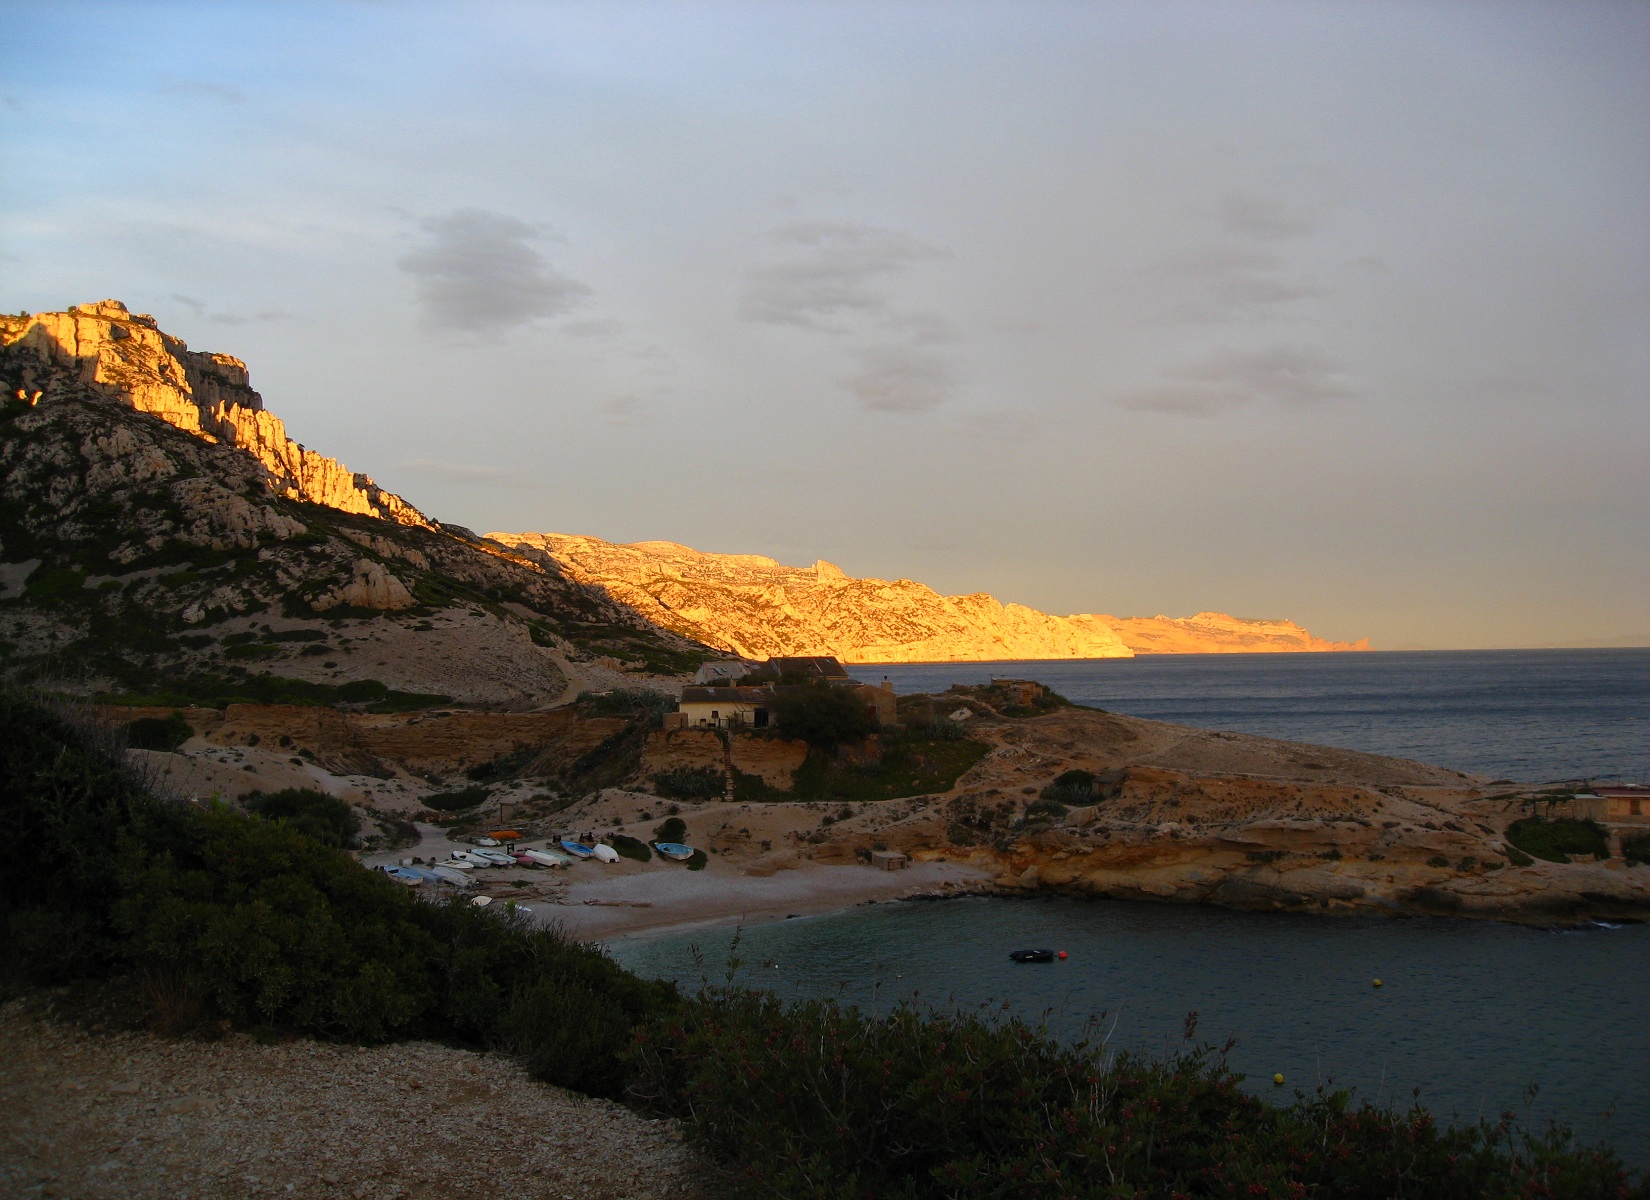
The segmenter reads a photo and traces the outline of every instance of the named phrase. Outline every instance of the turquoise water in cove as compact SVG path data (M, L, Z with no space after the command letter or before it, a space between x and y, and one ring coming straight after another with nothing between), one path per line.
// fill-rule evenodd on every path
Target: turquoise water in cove
M1008 1008L1070 1040L1101 1029L1112 1047L1159 1055L1178 1046L1187 1012L1199 1013L1198 1037L1216 1043L1238 1039L1229 1059L1256 1091L1274 1097L1273 1072L1285 1073L1286 1088L1353 1087L1359 1096L1403 1104L1414 1094L1443 1119L1470 1122L1511 1110L1534 1122L1561 1119L1587 1141L1606 1139L1635 1168L1650 1167L1650 926L1555 931L1451 920L1310 917L1100 900L973 898L874 905L744 930L739 979L790 998L833 996L878 1011L903 996L943 1007ZM991 675L1038 679L1074 701L1142 717L1361 749L1519 781L1650 778L1650 650L1141 657L1133 660L855 667L860 679L891 677L899 692L940 691L954 682L986 682ZM619 961L640 972L693 984L724 974L731 930L627 939L609 947ZM1006 959L1010 949L1039 946L1068 951L1065 962L1019 966Z

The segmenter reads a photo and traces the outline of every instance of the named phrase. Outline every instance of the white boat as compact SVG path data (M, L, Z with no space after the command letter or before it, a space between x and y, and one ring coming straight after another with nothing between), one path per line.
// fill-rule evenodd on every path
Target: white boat
M470 871L475 869L476 864L466 860L451 857L435 865L459 871Z
M479 857L488 861L494 865L501 866L515 866L515 860L509 855L501 851L481 849L470 852L473 857Z
M431 873L443 881L454 886L467 888L474 885L474 880L463 872L441 865L430 868Z
M463 862L467 862L477 867L491 867L499 864L478 852L456 850L450 855L453 859Z
M410 869L391 864L382 864L372 868L384 873L394 880L409 886L420 886L423 881L419 875L413 873Z
M599 861L605 863L617 863L620 857L616 851L609 845L599 843L592 848L593 856Z
M488 847L496 846L500 844L498 840L491 837L484 836L475 838L475 844L479 846Z
M544 850L525 850L517 858L526 859L543 866L552 867L569 867L573 863L570 858Z
M484 907L492 903L493 898L488 895L478 895L471 898L470 902L473 906L480 907Z

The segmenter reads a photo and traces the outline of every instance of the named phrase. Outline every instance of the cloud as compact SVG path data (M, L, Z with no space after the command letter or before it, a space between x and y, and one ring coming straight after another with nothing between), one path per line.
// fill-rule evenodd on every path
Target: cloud
M162 93L208 99L227 105L236 105L244 103L246 99L245 93L234 86L216 82L187 79L174 79L162 85Z
M191 310L197 315L217 323L234 326L291 320L294 314L278 309L264 309L248 315L221 312L208 314L206 303L196 298L180 293L173 293L167 298Z
M564 323L559 327L563 333L574 337L596 339L607 339L616 337L625 332L625 326L622 321L612 318L589 318Z
M544 317L554 317L572 310L592 295L589 287L556 271L528 241L537 234L532 226L506 215L468 207L420 222L428 237L424 246L398 259L398 267L414 277L425 319L432 325L470 332L499 332Z
M856 368L841 380L842 384L866 409L883 412L918 413L934 409L950 398L953 387L952 373L946 363L934 356L903 346L881 346L859 351Z
M511 469L502 467L453 463L427 459L407 460L399 465L402 469L431 476L453 483L496 483L511 479L515 475Z
M1219 349L1198 362L1162 372L1159 383L1123 394L1122 406L1135 410L1204 417L1265 401L1292 407L1309 407L1335 400L1356 398L1360 393L1337 364L1316 348L1279 346L1253 351Z
M1275 252L1227 244L1164 259L1157 271L1172 281L1188 283L1199 295L1174 305L1167 312L1171 318L1196 323L1230 323L1241 319L1266 319L1277 306L1323 295L1322 289L1287 275L1287 261Z
M888 298L872 283L897 274L918 263L945 257L945 252L899 232L859 223L806 220L783 224L770 232L769 241L790 255L784 260L751 270L739 312L748 320L842 333L838 320L848 316L880 317L888 313Z
M995 441L1025 441L1039 436L1041 426L1035 415L1024 410L1004 409L994 409L973 412L963 415L960 424L965 433Z
M640 423L648 416L651 405L649 401L635 394L613 395L599 403L598 409L609 423L621 425L632 425Z
M203 315L206 307L203 301L180 293L173 293L168 297L173 301L190 309L198 315Z
M1314 218L1298 210L1292 210L1275 198L1240 192L1229 192L1222 198L1222 216L1225 229L1232 234L1270 240L1305 236L1316 230L1317 222Z

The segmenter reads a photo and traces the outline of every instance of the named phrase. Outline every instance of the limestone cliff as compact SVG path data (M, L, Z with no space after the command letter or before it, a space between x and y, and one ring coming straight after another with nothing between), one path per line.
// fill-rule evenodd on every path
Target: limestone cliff
M1253 621L1207 612L1188 618L1121 618L1092 614L1057 616L1016 604L1003 605L986 593L946 597L913 580L856 579L823 560L808 568L788 567L764 556L710 554L662 540L620 546L590 537L533 533L492 533L488 537L596 587L659 625L693 639L747 657L830 654L849 662L870 663L1110 658L1148 653L1367 650L1367 643L1339 643L1317 638L1291 621Z
M1236 618L1219 612L1201 612L1191 617L1175 618L1164 616L1123 618L1101 617L1135 654L1182 653L1323 652L1360 651L1371 649L1367 638L1352 642L1338 642L1316 637L1292 621Z
M859 663L1128 657L1132 653L1109 627L1093 617L1061 618L1015 604L1003 605L985 593L946 597L912 580L855 579L823 560L808 568L787 567L760 555L714 555L665 541L618 545L579 535L494 533L488 537L554 566L583 583L602 586L613 597L666 629L746 657L828 654Z
M195 435L231 445L252 455L263 467L275 495L405 524L432 527L430 520L404 500L378 487L370 478L289 439L282 421L266 410L259 394L250 387L246 364L230 355L190 351L184 342L159 330L152 316L130 313L121 301L107 300L62 311L0 317L0 346L19 370L23 392L49 400L54 386L73 381L101 391Z

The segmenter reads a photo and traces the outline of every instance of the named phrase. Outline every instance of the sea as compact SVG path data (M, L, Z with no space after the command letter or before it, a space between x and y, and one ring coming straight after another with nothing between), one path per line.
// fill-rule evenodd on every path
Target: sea
M1108 1050L1165 1056L1183 1046L1187 1014L1197 1013L1195 1039L1232 1047L1226 1059L1256 1093L1287 1101L1296 1089L1351 1088L1357 1097L1403 1106L1417 1099L1443 1120L1470 1123L1511 1112L1533 1129L1562 1121L1584 1142L1606 1141L1635 1169L1650 1166L1650 925L1550 930L1437 918L1323 917L1093 899L974 898L877 904L738 930L712 929L625 939L608 949L631 969L688 985L722 982L736 959L735 979L791 998L832 997L878 1012L899 1001L1020 1016L1062 1039L1103 1041ZM855 676L908 693L1004 677L1039 680L1075 702L1141 717L1325 744L1420 760L1502 780L1645 781L1650 772L1650 649L1165 656L1115 660L853 667ZM1013 965L1006 953L1022 946L1065 950L1068 958L1044 965Z

